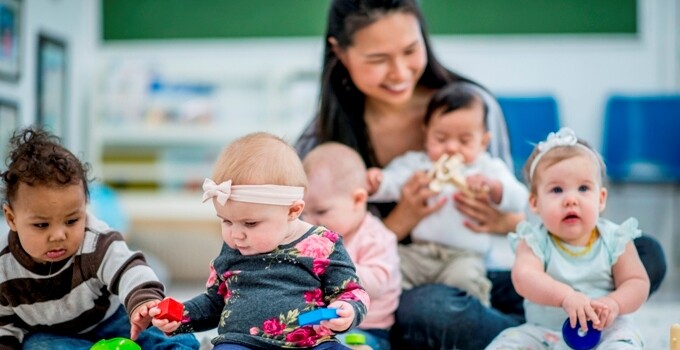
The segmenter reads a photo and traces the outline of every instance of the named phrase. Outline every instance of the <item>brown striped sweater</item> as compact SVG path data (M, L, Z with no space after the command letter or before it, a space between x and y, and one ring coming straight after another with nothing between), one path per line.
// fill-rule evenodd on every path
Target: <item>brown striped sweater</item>
M24 336L28 332L48 331L54 333L75 335L90 331L113 314L122 302L129 314L143 302L164 297L163 286L146 262L142 254L129 249L120 233L111 229L104 223L89 215L87 219L86 232L79 251L69 259L51 264L36 263L21 247L17 233L13 231L0 237L0 349L19 349Z

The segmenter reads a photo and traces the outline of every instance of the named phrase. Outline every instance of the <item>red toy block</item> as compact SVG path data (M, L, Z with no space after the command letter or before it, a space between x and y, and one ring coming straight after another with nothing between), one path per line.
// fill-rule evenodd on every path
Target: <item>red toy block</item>
M170 321L181 321L183 314L184 308L183 304L172 298L167 297L159 303L157 307L161 310L161 313L155 316L155 318L160 319L166 319Z

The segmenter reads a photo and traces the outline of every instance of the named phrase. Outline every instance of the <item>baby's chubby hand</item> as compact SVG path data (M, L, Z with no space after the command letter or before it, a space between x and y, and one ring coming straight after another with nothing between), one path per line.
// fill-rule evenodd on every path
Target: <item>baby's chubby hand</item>
M476 174L466 177L466 183L469 189L474 193L478 195L488 195L489 200L496 204L499 204L502 198L503 186L501 182L497 180L489 178L481 174Z
M321 321L321 325L335 332L340 332L348 330L354 321L355 317L354 309L351 304L343 301L335 301L328 305L328 308L335 309L338 317L333 319Z
M569 317L571 328L575 328L577 321L581 325L581 329L585 332L588 330L587 321L592 320L593 324L600 325L600 320L596 312L591 305L591 301L588 296L580 292L573 291L565 297L561 305L562 307Z
M369 195L374 194L379 188L383 178L383 174L381 169L376 167L372 167L367 170L366 174L367 178L367 191Z
M620 308L618 303L612 298L607 296L590 301L593 308L597 313L600 322L598 324L594 324L594 328L600 330L609 327L620 314Z
M130 339L136 340L139 335L143 330L147 328L150 322L153 315L150 315L150 309L155 308L159 304L161 300L151 300L137 306L133 311L131 315L131 326Z
M180 322L176 321L170 321L166 319L158 319L154 316L161 314L161 309L156 306L149 310L149 315L151 318L151 323L156 327L162 331L167 334L174 332L180 325Z

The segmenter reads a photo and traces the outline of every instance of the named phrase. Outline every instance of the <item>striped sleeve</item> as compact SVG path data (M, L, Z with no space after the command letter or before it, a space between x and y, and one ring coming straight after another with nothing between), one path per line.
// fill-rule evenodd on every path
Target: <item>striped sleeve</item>
M20 342L23 338L24 334L23 330L15 325L16 316L11 308L6 306L0 306L0 350L11 349L21 349Z
M164 298L164 287L154 272L147 264L142 253L131 251L120 233L115 231L110 231L103 233L98 233L92 242L84 242L84 246L93 246L90 258L97 261L93 266L98 266L96 273L98 278L102 280L108 287L110 292L119 296L129 314L133 311L135 307L147 301Z
M17 317L13 309L6 300L5 290L1 283L11 278L7 275L12 271L7 271L9 267L6 262L11 259L11 254L8 245L8 234L3 234L0 238L0 247L2 247L0 254L0 282L0 290L3 294L0 298L0 350L13 349L22 349L20 344L26 331L16 325Z

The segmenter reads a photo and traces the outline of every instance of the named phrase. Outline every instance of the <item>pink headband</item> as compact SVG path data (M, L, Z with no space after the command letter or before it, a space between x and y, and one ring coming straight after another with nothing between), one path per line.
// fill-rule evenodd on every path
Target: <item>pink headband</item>
M273 205L291 205L294 201L302 199L304 194L304 187L273 185L231 185L232 181L230 180L217 184L210 179L206 178L203 184L203 188L204 192L202 200L204 202L214 197L222 206L230 199L234 201Z

